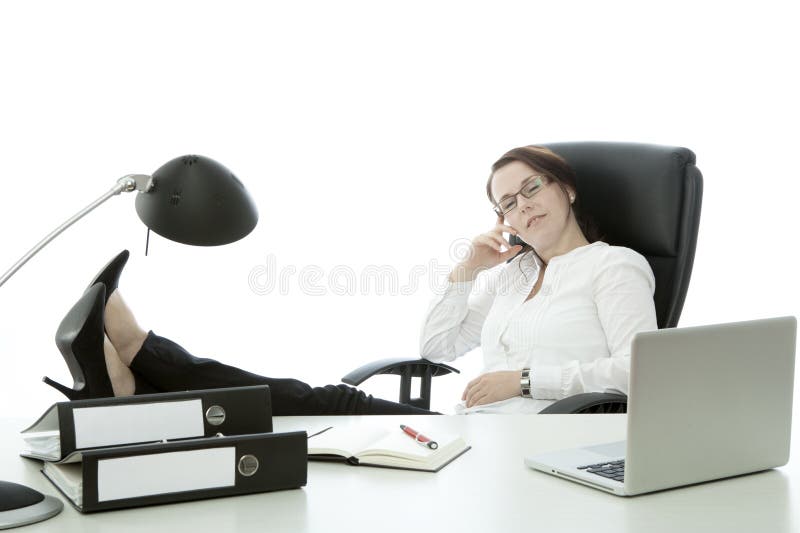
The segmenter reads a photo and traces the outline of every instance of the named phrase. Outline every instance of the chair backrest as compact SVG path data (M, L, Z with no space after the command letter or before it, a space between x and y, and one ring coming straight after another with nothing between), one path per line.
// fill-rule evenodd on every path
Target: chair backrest
M577 193L581 198L583 208L594 220L599 228L605 242L634 249L645 257L651 265L656 281L654 300L659 328L675 327L679 319L689 284L695 252L702 200L702 175L695 165L695 153L685 148L633 143L593 142L576 142L572 143L553 143L544 145L565 158L576 173Z

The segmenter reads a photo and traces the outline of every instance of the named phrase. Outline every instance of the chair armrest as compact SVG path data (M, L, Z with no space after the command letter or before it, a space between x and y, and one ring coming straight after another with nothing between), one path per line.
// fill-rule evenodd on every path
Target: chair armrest
M444 364L432 362L418 357L400 358L389 358L371 362L352 371L342 378L342 382L355 386L360 384L370 377L380 374L395 374L401 377L399 397L399 402L425 409L430 409L431 387L431 378L448 374L452 372L459 373L457 369ZM413 377L421 378L419 398L411 398L411 381Z
M627 396L623 394L613 393L598 393L584 393L578 394L565 398L554 403L539 412L539 414L569 414L612 413L626 413L627 409Z
M381 374L392 374L404 376L408 371L411 377L424 377L429 369L431 377L435 377L448 374L452 372L460 374L459 370L448 365L433 362L417 357L397 358L389 358L373 361L362 366L352 371L341 379L345 383L355 386L357 386L370 377Z

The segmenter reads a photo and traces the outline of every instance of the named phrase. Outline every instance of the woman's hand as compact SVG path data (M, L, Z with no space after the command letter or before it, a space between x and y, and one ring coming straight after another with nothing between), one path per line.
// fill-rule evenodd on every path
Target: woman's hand
M503 237L503 231L514 235L518 232L512 227L504 224L504 216L498 215L495 226L487 232L477 236L472 240L467 258L456 266L450 276L452 282L473 280L480 271L489 269L510 259L522 249L521 245L511 246L510 242ZM506 247L507 251L502 251L502 247Z
M496 371L484 374L469 382L462 395L462 400L466 402L466 407L471 407L501 401L516 396L520 395L521 391L520 385L521 371Z

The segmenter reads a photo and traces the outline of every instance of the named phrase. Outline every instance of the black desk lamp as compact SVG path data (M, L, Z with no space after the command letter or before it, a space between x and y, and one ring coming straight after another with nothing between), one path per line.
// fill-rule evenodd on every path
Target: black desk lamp
M29 260L45 246L67 228L110 198L123 192L137 191L136 208L139 217L149 229L168 239L185 244L208 246L227 244L239 240L251 232L257 224L258 214L254 203L242 184L227 168L210 158L194 155L186 155L169 161L154 172L152 176L136 174L127 175L119 179L113 188L50 233L7 271L0 279L0 287ZM20 526L44 520L58 514L63 508L62 501L19 484L0 481L0 529Z

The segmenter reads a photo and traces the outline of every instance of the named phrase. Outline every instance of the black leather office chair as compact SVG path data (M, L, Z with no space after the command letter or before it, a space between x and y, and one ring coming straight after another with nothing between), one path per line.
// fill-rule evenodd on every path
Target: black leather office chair
M695 251L702 200L702 176L695 164L695 153L685 148L633 143L591 142L545 144L551 149L565 158L576 172L577 190L582 199L584 210L591 215L608 243L631 248L643 255L651 265L656 281L654 300L659 328L676 327L688 289ZM379 374L401 375L399 402L429 409L431 378L459 371L451 366L415 357L383 359L366 364L343 377L341 381L356 386L371 376ZM626 412L627 399L624 395L604 393L583 393L563 399L544 409L541 413ZM420 398L410 398L412 376L421 378ZM512 245L517 240L512 235Z

